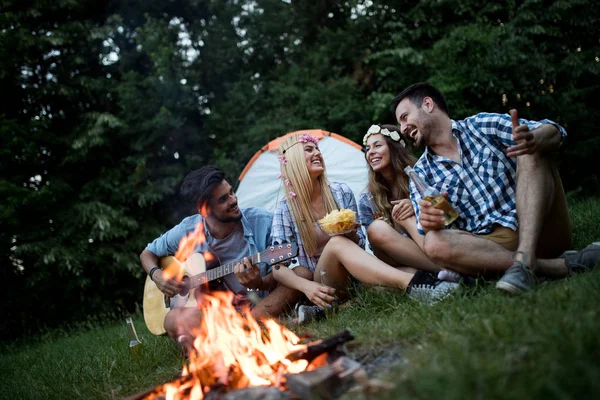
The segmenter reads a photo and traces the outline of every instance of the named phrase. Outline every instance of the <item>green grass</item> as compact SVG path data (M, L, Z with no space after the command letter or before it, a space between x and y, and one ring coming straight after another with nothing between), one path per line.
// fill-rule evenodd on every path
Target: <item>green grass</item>
M439 398L452 399L475 398L589 398L597 396L600 389L600 269L570 279L543 283L537 290L522 297L506 297L489 285L478 286L430 308L408 300L404 294L398 291L363 288L356 299L327 320L301 329L321 337L328 337L348 327L357 337L351 347L352 355L368 362L367 354L397 353L402 362L395 365L379 365L377 370L383 379L396 384L395 390L375 396L381 398ZM142 317L137 316L135 322L145 350L139 359L130 358L125 322L69 332L54 332L38 339L3 345L0 357L0 398L14 399L69 398L122 398L171 379L180 372L182 361L174 344L165 338L152 336L146 329ZM579 199L569 198L574 226L574 246L580 248L591 242L600 240L600 199Z
M142 317L138 316L134 321L137 331L143 342L143 350L141 356L132 358L129 353L126 323L91 328L77 332L58 332L36 341L29 340L16 346L6 346L0 357L0 398L13 399L53 399L90 398L105 399L122 398L171 379L179 373L183 362L174 343L162 337L153 336L146 329Z

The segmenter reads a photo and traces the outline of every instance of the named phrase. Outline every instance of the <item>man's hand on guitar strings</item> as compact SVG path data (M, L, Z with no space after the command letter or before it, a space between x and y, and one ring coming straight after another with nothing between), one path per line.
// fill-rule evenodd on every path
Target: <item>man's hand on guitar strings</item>
M260 275L260 268L256 265L252 265L247 257L244 258L244 263L237 264L234 269L235 275L240 283L244 286L250 289L262 289L263 283L262 279Z
M163 279L162 272L158 271L153 274L154 281L159 290L166 295L170 297L173 297L180 293L183 288L183 283L179 282L175 279L171 279L167 280Z

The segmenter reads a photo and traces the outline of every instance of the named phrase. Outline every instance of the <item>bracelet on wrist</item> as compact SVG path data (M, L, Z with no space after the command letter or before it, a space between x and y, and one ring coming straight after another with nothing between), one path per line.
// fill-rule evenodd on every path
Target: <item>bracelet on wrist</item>
M157 270L161 270L160 269L159 267L153 267L148 274L151 280L154 281L153 276L153 275Z

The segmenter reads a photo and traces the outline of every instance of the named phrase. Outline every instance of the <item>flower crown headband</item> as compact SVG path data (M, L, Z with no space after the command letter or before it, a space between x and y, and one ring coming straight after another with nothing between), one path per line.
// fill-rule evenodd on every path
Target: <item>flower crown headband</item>
M402 139L397 131L391 131L386 128L382 128L378 125L372 125L367 132L363 138L363 146L366 146L368 138L374 134L380 134L388 137L394 141L399 142L402 147L406 147L406 143Z
M293 146L299 143L313 142L317 147L318 143L318 139L310 134L301 134L298 142L292 144L285 149L282 150L282 154L278 156L279 162L285 166L287 164L287 160L285 156L286 151L290 149ZM291 181L288 179L284 179L284 183L288 187L292 185ZM296 193L289 189L289 194L292 198L296 197ZM282 175L278 173L277 178L280 179L282 178Z
M315 137L309 134L301 134L298 142L292 144L285 149L282 150L282 154L278 156L278 158L281 164L286 165L287 165L287 161L285 157L285 153L293 146L299 143L304 143L311 142L315 144L315 146L318 146L318 139Z

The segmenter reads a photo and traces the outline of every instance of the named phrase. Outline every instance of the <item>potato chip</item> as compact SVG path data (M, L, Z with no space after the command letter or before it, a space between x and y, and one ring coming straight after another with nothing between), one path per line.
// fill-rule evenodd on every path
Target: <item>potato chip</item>
M356 220L356 215L354 211L350 209L343 209L339 210L333 210L324 217L318 221L321 228L326 234L331 235L343 233L350 231L355 228Z

